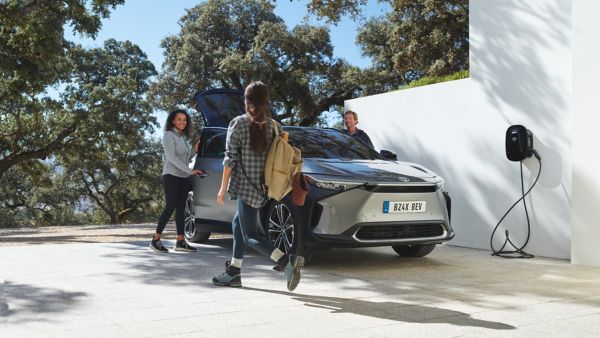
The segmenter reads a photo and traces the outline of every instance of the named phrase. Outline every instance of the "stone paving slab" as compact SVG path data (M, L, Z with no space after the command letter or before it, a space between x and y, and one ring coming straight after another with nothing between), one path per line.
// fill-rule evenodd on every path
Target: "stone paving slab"
M452 337L463 336L538 337L542 336L595 337L600 336L600 269L571 265L567 261L548 259L510 260L490 256L489 252L441 245L429 257L412 259L399 257L389 248L349 249L317 252L304 270L301 283L293 294L286 290L283 274L273 271L269 261L250 252L242 269L244 287L239 289L212 286L211 277L222 272L231 252L231 239L212 239L206 244L198 245L198 253L154 254L147 247L148 242L67 244L0 247L0 337L34 336L49 337L223 337L227 336L256 337L290 336L341 337Z

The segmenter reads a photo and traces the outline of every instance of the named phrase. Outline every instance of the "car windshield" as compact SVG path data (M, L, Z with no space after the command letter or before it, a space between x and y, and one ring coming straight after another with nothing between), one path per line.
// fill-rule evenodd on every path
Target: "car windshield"
M322 158L333 159L337 158L350 159L363 159L367 160L382 159L381 155L371 148L352 137L333 129L308 128L294 127L288 127L284 129L290 133L290 143L302 151L302 157L307 158Z

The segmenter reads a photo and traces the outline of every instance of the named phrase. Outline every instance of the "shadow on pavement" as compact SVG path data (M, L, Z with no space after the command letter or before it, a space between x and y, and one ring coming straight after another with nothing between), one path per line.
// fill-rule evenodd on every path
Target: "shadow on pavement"
M48 314L65 312L75 308L87 294L82 292L69 292L57 289L36 287L31 285L14 283L10 281L4 281L0 286L0 319L4 318L9 319L14 322L40 321L40 314Z
M331 313L350 313L359 315L403 322L430 323L446 323L454 325L479 327L498 330L511 330L516 328L506 324L497 322L474 319L468 314L462 312L420 305L415 305L392 302L378 302L332 297L316 296L248 287L243 288L250 291L256 291L290 296L295 300L302 302L307 306L331 310Z
M421 306L411 308L412 304L430 304L454 301L483 310L498 310L525 304L536 304L568 298L572 302L600 307L600 300L589 298L599 294L600 288L596 283L600 270L583 269L551 260L538 259L525 262L489 259L489 252L441 246L431 256L420 258L406 258L397 256L391 248L375 249L334 249L316 252L308 265L303 269L301 286L325 291L329 289L347 292L365 292L382 297L390 297L391 303L355 302L342 298L331 298L332 303L343 305L336 311L344 311L356 307L386 314L399 311L399 320L407 320L409 311L424 311L437 318L443 317L465 323L479 323L464 313ZM114 244L127 248L128 252L124 254L120 251L102 256L117 260L123 268L107 273L120 280L126 281L137 280L145 284L157 285L161 284L191 287L196 290L208 291L214 288L211 278L223 272L225 261L231 259L231 238L217 238L197 246L197 253L179 253L157 254L149 251L147 241ZM273 262L249 249L244 259L243 278L251 283L253 278L281 281L284 275L272 271ZM171 247L175 241L164 241ZM317 298L327 303L325 298Z
M110 244L125 248L128 252L124 254L120 251L103 255L103 257L116 260L121 265L127 267L118 271L107 273L120 281L129 281L135 278L145 284L157 285L161 284L197 287L212 287L211 278L224 270L225 261L231 259L232 245L231 239L223 238L210 239L207 243L200 245L194 245L198 251L194 253L178 252L173 251L174 240L164 240L163 244L171 251L167 253L155 253L149 249L149 241L144 241ZM251 263L256 255L250 249L246 256Z

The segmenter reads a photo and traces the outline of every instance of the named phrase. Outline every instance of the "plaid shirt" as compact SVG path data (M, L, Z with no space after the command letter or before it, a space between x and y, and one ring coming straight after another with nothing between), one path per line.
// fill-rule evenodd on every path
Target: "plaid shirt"
M223 165L233 169L228 186L228 191L232 199L240 198L247 204L255 208L259 208L265 205L268 200L262 195L262 187L264 180L264 170L268 149L260 153L253 151L250 146L250 136L249 117L245 114L235 118L230 122L227 133L225 154ZM268 119L269 127L267 130L267 140L272 140L274 136L272 125L272 120ZM281 126L277 124L278 129L280 134L282 131ZM248 180L241 169L242 164ZM253 184L248 182L249 178ZM256 188L261 190L259 193Z

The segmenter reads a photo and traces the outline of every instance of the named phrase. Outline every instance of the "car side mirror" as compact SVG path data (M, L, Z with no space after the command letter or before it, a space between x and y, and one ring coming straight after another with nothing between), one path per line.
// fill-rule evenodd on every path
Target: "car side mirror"
M380 153L386 160L391 160L396 161L397 159L397 155L394 153L390 151L386 150L381 150Z

